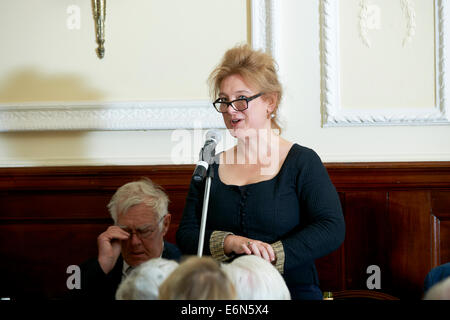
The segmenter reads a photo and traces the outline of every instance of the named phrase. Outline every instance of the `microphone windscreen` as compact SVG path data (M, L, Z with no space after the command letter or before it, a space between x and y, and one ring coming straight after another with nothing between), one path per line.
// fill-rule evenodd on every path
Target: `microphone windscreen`
M209 130L206 135L206 141L211 140L215 140L216 143L219 143L221 139L221 135L220 135L219 131L215 130Z

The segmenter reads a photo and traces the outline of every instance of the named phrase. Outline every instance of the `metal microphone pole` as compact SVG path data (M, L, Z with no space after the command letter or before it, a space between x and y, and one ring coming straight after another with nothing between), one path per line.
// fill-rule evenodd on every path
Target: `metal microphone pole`
M202 257L204 241L204 237L205 233L206 223L208 207L210 192L211 182L214 176L214 171L210 164L208 167L206 179L206 183L204 193L203 203L202 214L200 230L199 237L198 251L197 253L198 257Z

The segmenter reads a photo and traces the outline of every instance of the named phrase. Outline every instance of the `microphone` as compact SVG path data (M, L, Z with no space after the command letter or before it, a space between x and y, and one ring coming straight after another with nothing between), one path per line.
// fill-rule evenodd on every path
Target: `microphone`
M200 151L199 160L194 171L193 176L194 181L199 182L203 181L206 175L208 169L210 165L214 162L215 154L215 147L219 142L221 137L217 131L213 130L209 130L207 133L206 138L204 145Z

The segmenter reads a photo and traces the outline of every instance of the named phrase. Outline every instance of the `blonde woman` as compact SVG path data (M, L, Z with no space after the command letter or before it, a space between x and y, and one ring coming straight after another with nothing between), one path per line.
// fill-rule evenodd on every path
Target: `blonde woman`
M204 243L204 255L212 255L217 261L228 261L238 255L246 254L259 256L274 264L285 280L293 299L322 299L319 282L314 260L329 254L340 246L345 237L345 224L338 195L319 156L312 150L281 137L278 112L283 90L278 79L275 61L269 54L252 49L248 44L229 49L209 79L214 109L210 112L221 112L227 130L238 140L236 146L219 154L217 163L213 163L214 177L211 186L207 222ZM192 180L177 234L177 244L184 254L194 254L197 250L204 189L204 184Z

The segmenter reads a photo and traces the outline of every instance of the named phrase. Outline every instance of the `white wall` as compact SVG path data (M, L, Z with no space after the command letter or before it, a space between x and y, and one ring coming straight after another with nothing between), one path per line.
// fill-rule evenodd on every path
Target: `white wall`
M325 162L384 161L450 161L450 126L409 126L343 127L325 128L321 127L320 96L319 13L318 0L281 0L281 8L280 71L286 94L281 109L285 123L284 137L316 150ZM158 84L158 77L167 67L175 73L179 71L171 67L172 57L163 55L165 46L155 46L153 50L147 50L146 55L154 54L160 58L159 71L151 74L142 72L142 68L149 67L142 56L138 59L134 49L131 60L116 55L128 52L122 45L132 45L126 35L133 37L133 31L124 27L124 21L132 22L127 6L109 1L109 11L120 5L121 11L107 17L106 57L102 62L94 56L93 24L88 17L77 41L87 41L83 48L78 48L76 53L89 59L91 66L79 66L63 55L59 55L58 39L45 40L45 34L40 34L36 24L45 23L24 19L22 27L11 19L0 19L2 42L6 39L19 43L19 39L11 40L13 27L28 29L37 39L36 49L44 43L53 53L51 57L31 51L30 59L45 72L55 71L46 64L54 65L52 59L58 60L56 74L68 66L73 69L81 68L91 81L80 81L81 86L89 86L96 81L95 88L101 88L102 98L111 100L173 98L207 98L205 82L208 71L218 62L222 53L233 44L249 38L246 16L236 12L236 7L246 8L242 1L215 1L207 0L209 13L220 14L227 10L235 12L223 15L239 15L240 19L226 23L229 33L222 33L218 39L214 33L206 35L209 39L205 46L214 48L206 56L197 54L202 50L182 52L206 63L199 72L188 66L179 70L180 77L190 86L185 86L182 82L165 79L164 89L149 92L145 83L153 81ZM173 132L169 130L147 131L61 132L16 132L0 133L0 166L84 165L123 164L170 164L196 160L202 137L191 132L193 142L190 158L173 159L172 152L177 143L171 140ZM0 67L0 87L5 87L4 80L8 69L27 52L10 50L9 54L19 56ZM189 25L195 30L211 27L202 19L189 19ZM203 1L189 1L192 6L186 14L194 15ZM170 26L182 30L186 27L186 22L173 19ZM192 34L187 34L182 40L185 47L196 41ZM117 80L108 79L108 73L119 68ZM70 3L83 4L77 1L67 1L62 7L63 13L59 19L64 24L64 8ZM127 83L147 79L138 87L130 87ZM99 67L106 59L114 60L114 64L109 63L109 68ZM0 13L7 6L12 6L14 2L0 4ZM49 0L41 8L49 8L56 3ZM113 31L122 35L115 45ZM159 43L164 43L165 32L161 30ZM139 15L139 8L133 7L133 15ZM205 8L201 16L208 15ZM99 81L103 77L107 77L107 81ZM119 24L125 33L120 32Z
M450 161L450 125L420 126L331 127L321 128L320 99L319 13L319 7L318 0L308 1L285 0L281 2L283 36L282 41L282 55L281 62L282 76L286 89L286 97L283 108L285 118L290 120L286 123L285 137L315 149L325 162L386 161ZM419 2L424 0L415 0Z
M0 2L0 38L2 46L0 64L0 102L53 101L87 101L186 100L207 98L206 78L226 48L237 42L247 42L247 18L245 1L197 0L193 1L175 0L158 1L152 0L107 1L105 28L105 57L99 61L95 52L97 47L91 1L73 0L18 0ZM218 20L217 16L231 14L236 21ZM78 14L74 11L67 12L73 6L77 8L80 20L78 26L75 22Z

